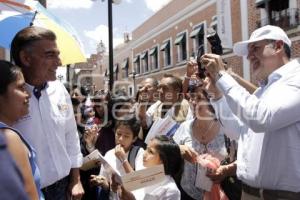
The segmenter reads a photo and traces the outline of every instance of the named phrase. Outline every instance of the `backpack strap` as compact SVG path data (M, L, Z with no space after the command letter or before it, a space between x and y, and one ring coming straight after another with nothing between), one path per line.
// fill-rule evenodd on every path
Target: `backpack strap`
M130 150L128 154L128 160L130 164L134 171L135 169L135 160L138 152L141 147L139 146L132 146L132 148Z

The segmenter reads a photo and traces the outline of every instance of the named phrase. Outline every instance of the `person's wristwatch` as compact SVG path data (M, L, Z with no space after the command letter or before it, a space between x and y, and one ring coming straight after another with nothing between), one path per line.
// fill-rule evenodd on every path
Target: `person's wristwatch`
M226 75L226 72L222 70L221 70L217 72L215 80L217 82L225 73Z

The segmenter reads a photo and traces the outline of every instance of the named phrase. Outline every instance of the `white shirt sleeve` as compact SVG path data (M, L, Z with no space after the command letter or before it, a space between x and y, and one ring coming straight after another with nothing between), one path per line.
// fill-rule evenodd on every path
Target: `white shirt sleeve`
M136 172L138 170L144 169L143 163L143 159L144 149L142 148L140 148L137 154L135 161L135 168Z
M77 127L73 111L72 106L71 100L69 95L66 90L65 93L68 105L71 110L69 114L72 115L68 117L66 121L66 136L65 134L66 140L66 149L69 155L69 157L71 161L71 168L77 168L81 167L83 160L83 158L80 147L79 135L77 131Z
M160 104L162 102L158 101L152 105L147 109L146 114L146 119L147 127L149 128L151 125L153 121L153 116L155 111Z
M237 140L239 137L240 133L242 133L246 131L242 131L246 128L244 125L233 113L229 107L224 96L222 98L217 101L211 101L211 105L212 105L215 111L215 113L219 121L222 126L225 135L227 135L230 139Z
M104 176L109 182L110 180L110 173L105 169L103 165L101 165L100 171L99 175L102 176ZM110 155L112 154L111 151L113 150L111 150L107 152L104 157L109 163L111 159L114 159L114 157Z
M268 95L261 98L257 98L256 93L252 95L241 86L228 74L224 74L218 81L217 84L218 88L222 91L231 110L243 122L255 132L268 132L280 129L299 120L300 118L300 89L299 91L300 83L300 79L296 77L294 78L289 78L289 82L284 82L284 84L280 84L280 80L272 84L277 84L276 87L267 91Z
M192 124L194 120L191 120L183 122L180 126L176 131L173 137L174 141L179 145L186 145L188 143L190 144L192 142L191 131L191 124Z

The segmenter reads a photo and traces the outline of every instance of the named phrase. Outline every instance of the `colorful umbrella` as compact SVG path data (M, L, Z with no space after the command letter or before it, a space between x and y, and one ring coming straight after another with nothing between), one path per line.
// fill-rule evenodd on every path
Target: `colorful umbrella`
M57 38L57 44L60 51L60 56L63 65L81 62L87 62L83 52L79 41L76 36L75 32L70 25L55 16L43 7L39 2L35 1L29 1L5 0L0 0L0 46L6 48L10 48L10 44L12 40L16 33L22 29L31 25L43 27L52 30L56 34Z

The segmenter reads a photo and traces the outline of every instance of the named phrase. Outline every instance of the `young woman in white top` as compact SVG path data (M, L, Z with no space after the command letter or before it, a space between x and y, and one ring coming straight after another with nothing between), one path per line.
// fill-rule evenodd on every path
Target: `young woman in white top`
M155 184L133 192L127 191L122 185L119 194L120 199L129 200L180 200L180 192L176 184L175 180L178 181L181 174L183 163L180 152L179 146L171 139L166 136L155 136L149 143L143 157L143 163L145 167L151 167L156 165L163 164L166 176L165 176L164 180L159 183Z

